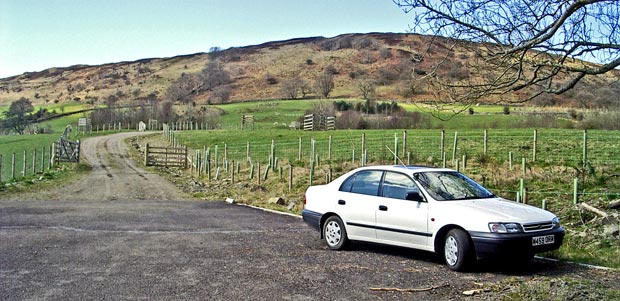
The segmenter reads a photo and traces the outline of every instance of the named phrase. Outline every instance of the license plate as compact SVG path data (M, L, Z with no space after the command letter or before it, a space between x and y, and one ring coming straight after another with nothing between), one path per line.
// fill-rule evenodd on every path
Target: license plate
M532 246L537 246L542 245L553 244L554 242L554 235L544 235L546 236L542 236L532 237Z

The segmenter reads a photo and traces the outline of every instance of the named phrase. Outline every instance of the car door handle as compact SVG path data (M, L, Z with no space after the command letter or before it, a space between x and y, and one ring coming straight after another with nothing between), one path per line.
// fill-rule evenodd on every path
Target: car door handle
M338 204L341 205L345 205L346 203L346 201L344 200L338 200Z
M388 209L388 207L383 205L380 205L379 208L380 211L387 211Z

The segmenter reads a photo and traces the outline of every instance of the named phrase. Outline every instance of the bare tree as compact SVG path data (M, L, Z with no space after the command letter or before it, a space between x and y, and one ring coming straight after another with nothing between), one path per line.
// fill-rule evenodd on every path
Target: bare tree
M160 104L160 108L158 111L159 114L158 119L159 121L167 123L176 121L178 116L177 115L172 102L168 101L165 101Z
M281 92L283 97L287 99L297 99L297 98L300 93L304 96L305 96L304 90L304 86L307 86L303 80L298 77L294 77L294 78L283 81L281 85Z
M364 78L357 81L357 86L360 91L362 95L363 99L367 100L368 99L375 93L375 87L376 85L374 81L370 79Z
M228 86L219 86L215 88L214 87L211 97L209 98L209 102L212 103L224 103L228 101L232 92L231 88Z
M171 84L167 90L165 99L171 102L177 102L186 104L192 102L194 96L201 92L202 88L201 81L196 75L183 73L176 81Z
M230 73L223 68L223 64L218 60L211 60L204 68L201 73L202 83L202 89L210 91L219 86L231 83Z
M333 75L332 74L328 72L324 72L317 77L315 85L316 90L319 95L323 98L328 98L329 94L333 91L334 87Z
M465 47L476 54L467 67L480 76L460 81L443 80L436 76L437 67L426 76L434 90L453 100L461 100L471 104L482 98L509 93L527 88L531 92L526 101L544 93L560 94L572 89L583 77L606 73L620 65L620 0L516 0L512 1L494 0L393 0L394 3L413 16L412 30L418 33L436 35L434 42L449 42L451 47Z

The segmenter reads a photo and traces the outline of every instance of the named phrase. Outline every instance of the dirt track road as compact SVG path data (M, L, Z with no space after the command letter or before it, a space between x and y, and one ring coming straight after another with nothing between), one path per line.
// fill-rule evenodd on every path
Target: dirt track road
M93 137L89 138L82 143L81 158L92 167L92 171L86 176L57 189L24 194L16 196L23 200L68 200L91 201L132 200L173 200L186 199L173 184L162 178L158 174L149 173L137 167L128 154L128 146L122 141L128 137L146 133L121 133L113 135Z
M516 283L563 276L581 279L594 279L599 285L617 287L619 278L616 272L597 271L566 264L535 261L508 269L486 266L473 273L457 273L450 271L429 253L375 245L354 244L352 251L329 251L318 238L318 234L305 225L299 218L271 213L218 201L210 202L190 200L164 179L135 166L128 156L122 139L132 135L128 133L91 138L84 142L83 157L94 168L87 176L61 187L38 194L23 194L14 199L0 199L0 300L100 300L175 300L179 299L206 300L435 300L462 299L464 291L491 285L509 276L516 276ZM428 289L417 292L375 291L370 288L399 288ZM474 297L497 300L499 292L486 292ZM577 297L591 297L586 289Z

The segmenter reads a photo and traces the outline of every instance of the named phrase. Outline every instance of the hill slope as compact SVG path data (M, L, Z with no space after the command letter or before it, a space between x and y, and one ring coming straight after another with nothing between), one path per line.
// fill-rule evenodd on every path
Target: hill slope
M437 75L456 80L475 76L465 67L474 54L462 49L450 49L437 38L412 34L372 33L368 34L346 34L332 38L314 37L272 42L258 45L228 49L209 53L200 53L169 58L155 58L93 66L80 65L28 73L0 80L0 105L7 105L23 96L37 104L75 102L102 103L111 97L122 102L132 102L156 97L163 100L170 98L167 89L183 75L199 75L209 62L217 62L230 78L224 85L224 96L217 89L207 88L198 83L199 89L192 89L190 97L197 103L215 103L287 98L282 88L293 79L298 79L308 87L312 87L319 75L327 71L333 75L335 86L329 98L361 98L360 79L371 79L375 84L375 98L380 99L422 101L431 97L427 87L421 81L411 90L412 77L422 77L441 60L445 60ZM565 104L579 106L580 100L608 98L620 90L617 84L619 73L615 72L609 76L585 79L574 91L558 97L547 96L536 101L542 104ZM533 91L522 91L493 101L518 101L530 95ZM306 97L316 97L315 93L309 92ZM612 103L619 104L620 100L612 99ZM435 39L430 49L430 39Z

